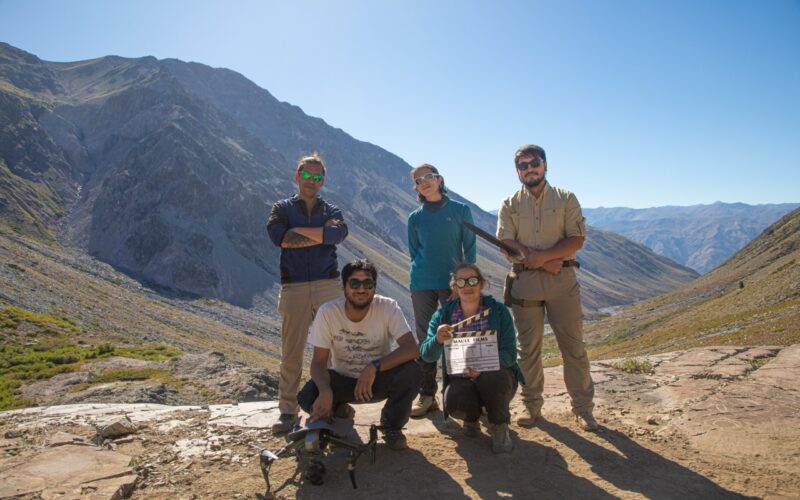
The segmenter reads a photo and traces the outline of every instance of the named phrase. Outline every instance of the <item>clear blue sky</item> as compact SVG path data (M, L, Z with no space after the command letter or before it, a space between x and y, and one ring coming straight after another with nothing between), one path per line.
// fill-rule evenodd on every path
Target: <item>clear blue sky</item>
M236 70L274 94L356 137L377 144L413 164L428 162L438 166L453 189L490 211L519 186L513 168L512 154L521 143L536 142L548 151L550 182L574 191L585 207L684 205L715 202L775 203L800 201L800 1L783 0L627 0L495 2L459 1L380 2L360 1L70 1L0 0L1 40L52 61L81 60L112 54L129 57L152 56L198 62Z

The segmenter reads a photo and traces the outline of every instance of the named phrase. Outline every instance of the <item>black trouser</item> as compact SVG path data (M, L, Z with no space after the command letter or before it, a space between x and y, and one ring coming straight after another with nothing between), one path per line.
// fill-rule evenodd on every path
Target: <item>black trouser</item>
M416 334L420 345L424 342L427 337L429 324L432 316L440 306L446 303L451 293L450 289L432 290L412 291L411 295L414 314L415 318ZM435 395L438 389L436 378L437 362L428 363L420 358L417 360L422 370L422 376L419 391L420 395L431 396Z
M491 424L510 424L510 415L509 406L518 386L517 380L512 370L508 368L502 368L497 371L483 372L474 380L466 377L454 376L449 377L444 397L445 403L445 410L453 417L467 421L477 421L481 414L481 408L485 407L487 412L488 420Z
M377 373L372 386L373 399L369 402L375 402L387 399L381 413L381 424L387 426L389 430L399 430L403 428L410 418L411 406L418 392L421 370L415 361L408 361L389 370ZM339 405L356 401L354 392L358 379L342 375L329 369L330 384L333 394L333 409L334 413ZM319 394L318 388L312 379L306 383L297 396L299 406L307 413L311 413L313 405Z

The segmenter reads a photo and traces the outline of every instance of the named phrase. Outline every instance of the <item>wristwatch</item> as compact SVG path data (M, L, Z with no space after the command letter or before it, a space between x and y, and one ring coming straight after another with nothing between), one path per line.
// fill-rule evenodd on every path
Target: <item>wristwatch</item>
M381 358L374 360L370 363L376 368L376 372L379 372L381 367Z

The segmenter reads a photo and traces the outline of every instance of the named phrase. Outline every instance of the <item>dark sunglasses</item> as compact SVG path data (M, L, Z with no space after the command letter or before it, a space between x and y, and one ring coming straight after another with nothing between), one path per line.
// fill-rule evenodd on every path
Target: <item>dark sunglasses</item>
M361 289L362 287L367 290L372 290L375 286L375 281L371 279L359 280L354 278L350 278L347 283L351 289Z
M323 181L324 177L322 174L313 174L307 171L303 170L300 172L303 180L307 180L312 179L315 183L319 183Z
M542 160L537 157L530 161L526 162L519 162L516 166L518 170L523 171L527 170L529 168L536 168L542 165Z
M464 288L467 286L471 287L476 286L481 282L480 278L474 276L466 279L460 278L455 280L455 285L459 288Z
M414 181L415 185L420 185L424 182L426 182L434 180L434 179L439 177L439 175L434 173L428 173L420 177L415 178Z

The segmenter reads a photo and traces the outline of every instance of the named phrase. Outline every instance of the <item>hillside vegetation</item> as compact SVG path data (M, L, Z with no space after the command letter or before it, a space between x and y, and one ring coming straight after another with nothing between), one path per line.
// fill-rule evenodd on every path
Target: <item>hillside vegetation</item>
M256 366L276 368L278 355L277 351L278 327L270 317L257 311L238 308L224 302L186 295L181 296L146 287L85 254L56 244L47 244L14 234L0 227L0 308L14 306L8 311L25 311L29 318L43 313L47 318L65 322L33 330L29 339L18 332L12 337L6 330L5 342L23 343L37 340L48 328L70 338L74 344L97 345L103 344L139 346L145 343L166 344L181 351L200 352L215 350L223 352L233 360ZM13 319L6 317L3 325L10 326Z
M674 351L700 346L723 345L788 345L800 342L800 248L800 209L796 209L768 228L748 245L719 267L674 292L656 297L626 308L620 314L585 324L585 335L592 359L614 358ZM553 338L548 338L546 349L550 364L559 363L558 351Z

